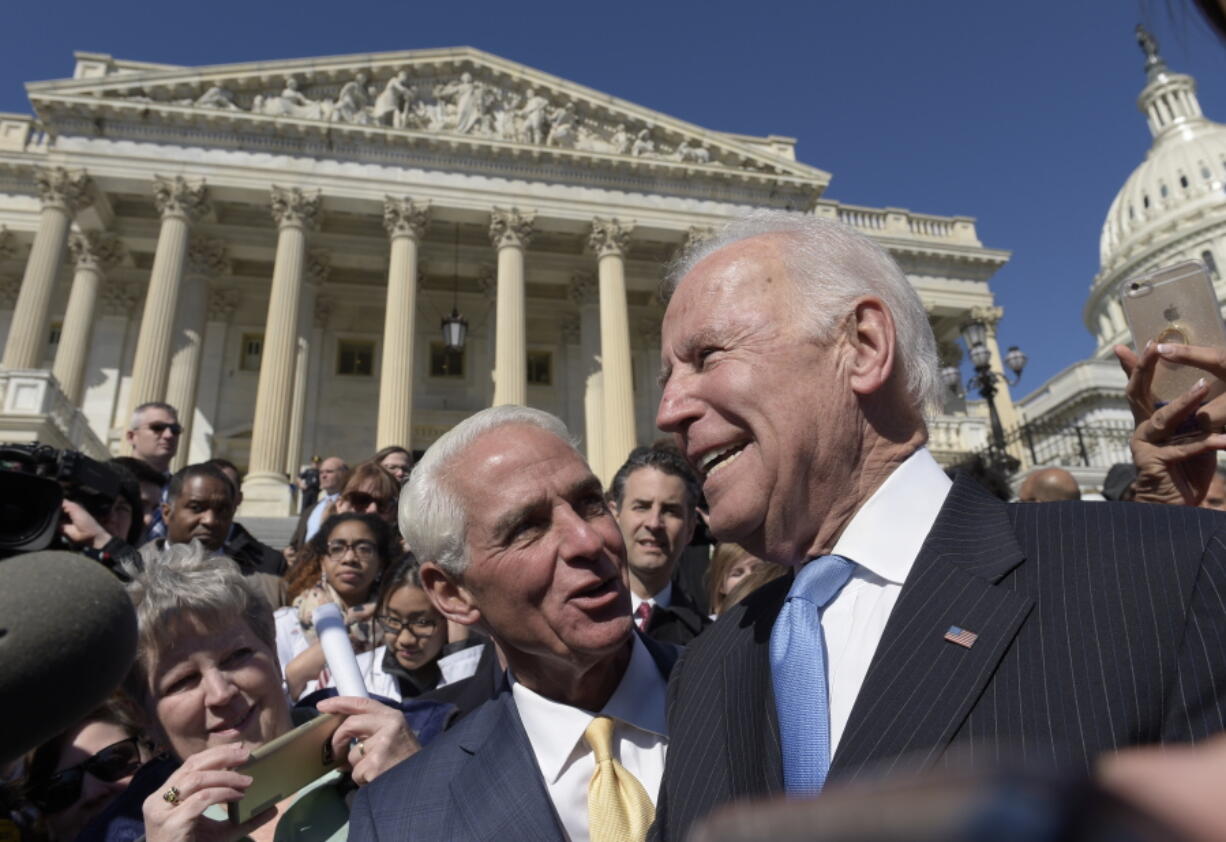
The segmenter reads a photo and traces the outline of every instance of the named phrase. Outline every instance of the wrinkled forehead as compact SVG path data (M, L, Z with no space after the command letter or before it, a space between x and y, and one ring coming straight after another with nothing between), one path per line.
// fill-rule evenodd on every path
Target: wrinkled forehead
M787 240L784 236L772 234L752 237L729 244L702 258L679 280L670 298L665 315L665 323L674 322L684 316L691 320L734 315L738 312L777 306L792 299L796 291L786 257Z

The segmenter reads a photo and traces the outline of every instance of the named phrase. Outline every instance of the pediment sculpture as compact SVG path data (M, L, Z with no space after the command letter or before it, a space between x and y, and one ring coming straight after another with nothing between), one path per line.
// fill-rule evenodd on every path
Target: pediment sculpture
M709 148L696 138L676 138L676 134L627 119L621 122L589 113L582 104L536 85L521 90L492 83L466 71L457 76L413 79L407 70L401 70L376 85L364 71L337 85L319 85L304 91L297 77L287 76L280 91L240 90L213 83L200 97L162 101L174 105L242 112L265 116L472 136L535 145L695 164L713 164L741 168L750 162ZM157 102L143 90L133 93L130 88L124 99L149 103Z

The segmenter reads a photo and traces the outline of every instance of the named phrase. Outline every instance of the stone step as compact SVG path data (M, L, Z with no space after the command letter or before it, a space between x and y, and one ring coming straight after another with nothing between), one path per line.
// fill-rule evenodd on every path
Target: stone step
M240 522L256 539L265 544L278 550L282 549L289 544L297 523L297 517L244 517Z

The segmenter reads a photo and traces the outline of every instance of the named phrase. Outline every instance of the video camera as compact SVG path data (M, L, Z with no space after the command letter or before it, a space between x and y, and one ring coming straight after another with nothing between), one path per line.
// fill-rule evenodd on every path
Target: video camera
M66 546L58 532L62 501L68 500L78 503L98 519L106 516L120 492L120 477L108 466L77 451L61 450L42 444L10 444L0 444L0 557L46 549L55 546Z

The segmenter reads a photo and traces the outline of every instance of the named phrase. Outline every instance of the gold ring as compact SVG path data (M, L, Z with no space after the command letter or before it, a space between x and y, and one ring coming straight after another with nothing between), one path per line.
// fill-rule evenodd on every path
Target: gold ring
M364 743L360 738L356 743L356 746L359 751L361 757L365 757L366 753Z
M171 785L163 794L163 800L172 805L179 803L181 792L178 787Z

